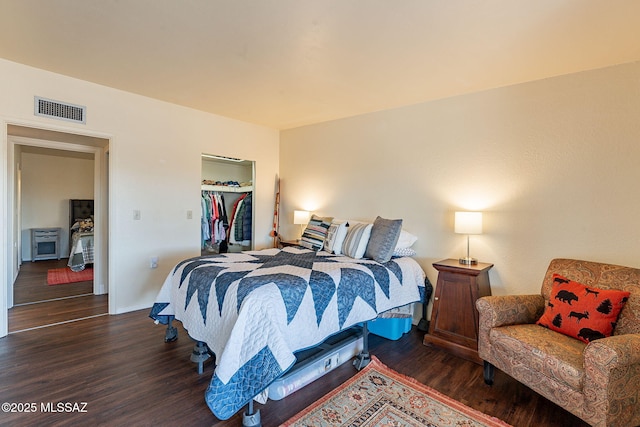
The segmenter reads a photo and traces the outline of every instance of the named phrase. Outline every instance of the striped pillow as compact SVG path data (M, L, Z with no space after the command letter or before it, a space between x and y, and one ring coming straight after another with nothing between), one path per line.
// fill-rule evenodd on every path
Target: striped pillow
M334 220L329 227L324 246L324 250L330 253L338 255L342 254L342 248L344 240L346 236L349 224L346 220Z
M348 229L347 235L343 243L342 253L347 256L358 259L363 257L369 240L373 224L361 223L355 223L349 222L350 225Z
M325 217L325 218L314 215L313 214L300 240L299 245L317 251L322 249L326 238L328 229L333 219L332 217Z

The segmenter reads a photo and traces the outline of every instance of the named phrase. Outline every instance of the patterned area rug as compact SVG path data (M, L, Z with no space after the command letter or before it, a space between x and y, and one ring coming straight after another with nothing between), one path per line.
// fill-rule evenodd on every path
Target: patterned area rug
M281 426L285 427L357 426L366 427L399 426L441 427L448 426L509 426L509 424L473 409L430 388L412 378L400 374L388 368L372 355L372 362L355 376L311 406L298 414Z
M74 272L68 267L64 268L50 269L47 272L47 285L56 285L70 283L75 282L88 281L93 280L93 268L86 268L83 270L78 272Z

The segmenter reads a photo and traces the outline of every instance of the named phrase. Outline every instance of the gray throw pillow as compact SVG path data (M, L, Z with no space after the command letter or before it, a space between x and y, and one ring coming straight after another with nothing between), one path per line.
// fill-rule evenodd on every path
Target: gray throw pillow
M370 258L378 262L383 263L387 262L391 259L394 250L399 238L402 228L403 219L391 220L382 218L378 216L373 224L369 241L365 253L365 258Z

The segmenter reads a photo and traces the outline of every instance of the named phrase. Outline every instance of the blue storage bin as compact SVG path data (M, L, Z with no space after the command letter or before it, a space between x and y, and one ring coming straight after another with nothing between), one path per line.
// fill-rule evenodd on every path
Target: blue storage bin
M368 330L372 333L391 340L397 340L405 333L410 331L412 324L412 319L408 316L403 318L378 318L368 322Z

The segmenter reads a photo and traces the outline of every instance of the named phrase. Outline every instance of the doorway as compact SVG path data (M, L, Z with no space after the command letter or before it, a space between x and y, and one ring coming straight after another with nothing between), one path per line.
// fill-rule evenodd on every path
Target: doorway
M16 125L7 125L9 179L8 218L13 220L8 226L10 258L8 268L10 275L7 292L9 333L108 314L107 247L108 157L109 139ZM69 200L79 198L94 199L95 204L93 246L94 255L89 266L93 268L93 278L87 269L82 281L53 286L47 283L47 271L52 270L65 271L70 252ZM45 260L34 259L30 242L34 230L42 226L56 231L56 241L60 248L60 253ZM83 169L84 172L70 172L62 169ZM71 184L75 179L86 181L77 185ZM34 177L34 170L41 176Z

